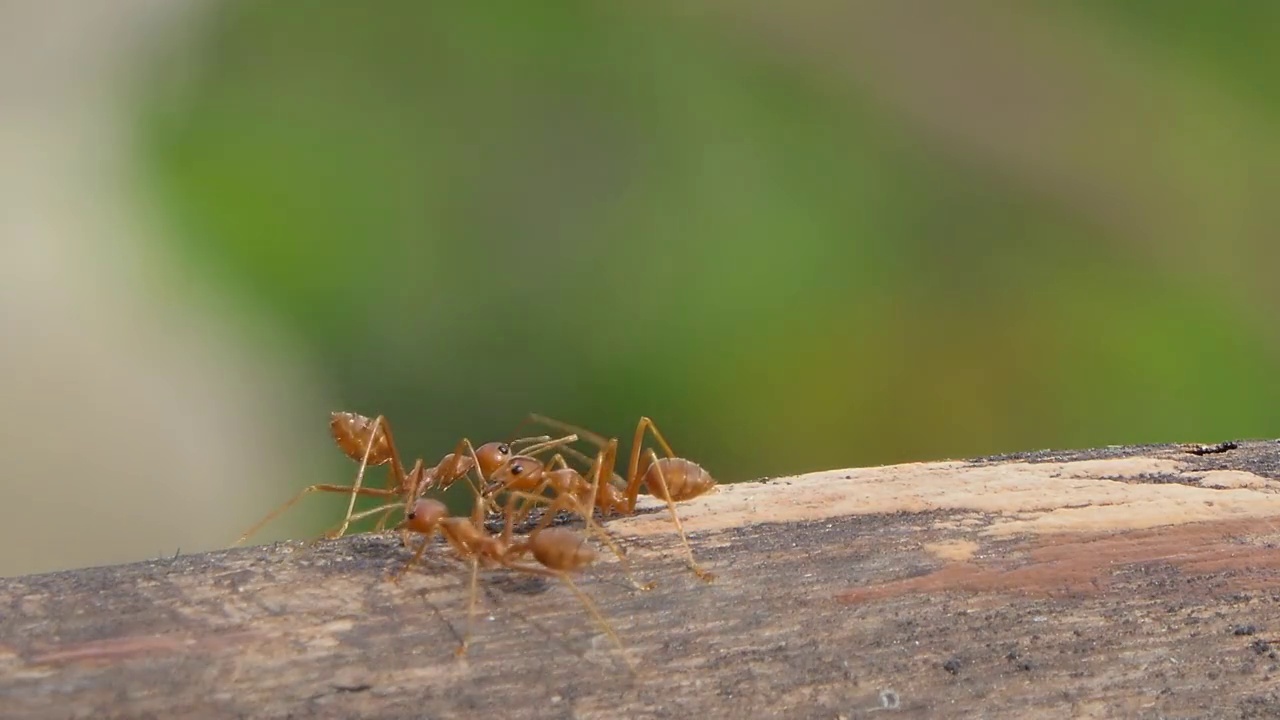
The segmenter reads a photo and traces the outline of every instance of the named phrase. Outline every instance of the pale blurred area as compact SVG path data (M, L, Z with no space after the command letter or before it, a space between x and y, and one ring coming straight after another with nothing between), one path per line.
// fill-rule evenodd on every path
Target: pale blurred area
M4 407L1 424L0 574L9 575L163 556L227 546L260 507L275 497L265 479L305 475L306 457L317 445L294 420L306 411L324 412L297 356L290 356L287 344L269 342L230 325L194 291L199 283L143 255L143 235L163 233L140 211L127 107L131 80L149 39L178 31L198 17L201 4L161 0L116 0L72 3L7 2L0 9L0 231L5 251L0 273L0 389Z
M443 4L400 2L289 5L234 0L9 2L0 9L0 311L3 479L0 574L14 574L220 548L306 483L349 481L354 469L327 441L329 409L388 414L405 453L435 461L463 434L479 441L508 437L526 411L540 411L627 438L640 414L653 415L675 447L728 481L812 470L1039 448L1280 436L1280 243L1280 91L1272 80L1280 5L958 3L887 0L855 3ZM338 519L340 498L310 498L256 538L312 537Z

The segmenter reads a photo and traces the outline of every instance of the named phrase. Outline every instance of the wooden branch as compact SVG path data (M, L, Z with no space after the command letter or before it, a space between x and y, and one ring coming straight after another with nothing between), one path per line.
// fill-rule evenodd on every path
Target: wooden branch
M653 501L637 516L610 521L641 578L658 582L649 593L628 588L608 552L581 583L616 628L638 670L633 675L569 590L557 582L494 571L483 574L480 613L470 652L460 661L453 653L466 618L467 568L442 550L397 586L384 578L410 554L393 534L362 535L331 542L280 544L126 565L0 580L0 715L6 718L561 717L631 718L1106 717L1259 717L1280 714L1280 442L1260 441L1194 452L1179 446L1125 447L826 472L722 487L712 495L679 506L699 559L718 576L705 584L683 567L668 516Z

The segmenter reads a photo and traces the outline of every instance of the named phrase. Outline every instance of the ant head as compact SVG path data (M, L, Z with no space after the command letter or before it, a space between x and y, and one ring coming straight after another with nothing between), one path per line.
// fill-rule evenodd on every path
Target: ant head
M430 535L442 519L446 518L450 514L446 505L436 499L424 498L417 501L406 516L404 527L414 532Z
M499 442L489 442L475 449L476 457L480 464L480 470L483 477L490 477L505 463L512 457L512 449L510 444Z
M536 533L530 539L530 548L535 559L541 564L549 569L568 572L580 570L590 565L596 558L596 551L586 542L586 538L577 532L564 528L547 528Z
M497 486L512 489L528 489L541 480L545 472L544 466L537 459L527 456L519 455L512 457L499 467L490 477L490 487Z

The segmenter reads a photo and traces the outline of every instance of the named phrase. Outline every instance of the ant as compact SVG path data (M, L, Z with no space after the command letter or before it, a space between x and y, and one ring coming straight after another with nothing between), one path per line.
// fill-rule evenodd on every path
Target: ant
M507 442L489 442L475 449L466 437L459 441L453 452L445 455L435 467L424 469L424 461L418 458L410 471L405 473L392 437L389 422L382 416L372 419L353 413L331 413L330 429L335 441L349 458L362 462L354 485L346 519L333 537L340 537L350 522L386 509L387 513L379 520L378 529L382 528L391 511L432 490L446 491L456 480L466 476L472 467L478 467L483 478L489 476L513 453L517 445L530 444L523 453L536 454L577 440L577 435L554 439L546 435L517 439ZM360 492L364 472L371 461L374 465L390 463L394 479L399 478L400 494L406 496L404 501L390 504L352 516L355 498ZM376 445L380 454L371 457L368 451ZM360 446L366 446L365 454L360 453Z
M239 544L312 492L347 493L350 499L344 519L338 527L325 533L326 540L342 537L352 522L383 512L376 528L381 531L394 508L408 505L429 490L445 490L476 466L484 477L491 474L512 456L517 445L530 445L522 451L531 455L576 440L576 436L553 440L548 436L522 438L507 442L491 442L474 449L465 437L433 467L426 468L423 459L417 459L410 470L406 471L394 441L389 422L383 415L372 418L349 412L332 412L329 425L333 440L348 457L360 463L354 484L350 486L323 484L309 485L245 532L234 544ZM390 475L387 487L381 488L363 486L367 466L390 464ZM393 498L398 500L354 515L357 496Z
M575 499L555 500L534 529L522 540L513 539L515 498L548 500L516 491L508 497L503 531L495 536L486 529L483 522L485 502L478 486L473 486L476 498L471 518L453 516L442 502L431 498L418 499L399 527L424 536L421 544L403 568L390 577L396 583L426 552L436 534L441 535L460 557L472 561L467 631L455 653L460 656L466 653L472 630L475 610L479 567L499 566L528 574L558 578L568 586L616 646L630 669L636 671L619 637L589 597L571 578L571 574L585 569L595 561L597 554L580 533L566 528L548 528L562 504L581 510ZM531 554L537 564L521 563L518 559ZM593 529L588 518L588 530Z
M617 458L618 438L606 440L600 435L541 415L530 414L528 419L578 436L600 447L594 462L567 445L560 450L582 461L591 462L590 474L596 479L592 482L566 464L559 453L546 465L531 456L523 455L510 458L491 477L485 495L516 490L537 495L550 488L557 497L575 496L580 500L590 497L586 508L598 507L605 514L633 515L641 484L652 494L666 502L686 553L688 566L701 579L711 581L714 575L700 567L696 562L674 503L694 498L713 489L716 483L709 472L693 461L677 457L652 420L646 416L641 418L635 431L626 478L619 478L612 470ZM642 447L646 430L652 433L667 456L659 458L654 450ZM625 490L620 490L605 479L604 472L625 483ZM564 467L555 468L557 461Z

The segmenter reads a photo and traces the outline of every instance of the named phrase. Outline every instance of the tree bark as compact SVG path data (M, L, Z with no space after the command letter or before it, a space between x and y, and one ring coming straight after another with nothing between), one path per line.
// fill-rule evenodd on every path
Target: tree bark
M699 562L716 574L704 583L685 567L666 507L648 498L636 516L607 521L641 580L657 583L649 592L630 588L609 551L579 581L622 640L624 657L560 580L484 570L472 644L462 659L453 653L466 621L470 569L441 545L397 585L386 580L411 554L392 533L237 549L154 561L0 580L0 716L7 718L446 717L561 718L1176 717L1246 718L1280 716L1280 524L1280 441L1252 441L1214 447L1162 446L1122 447L823 472L719 487L714 493L678 506Z

